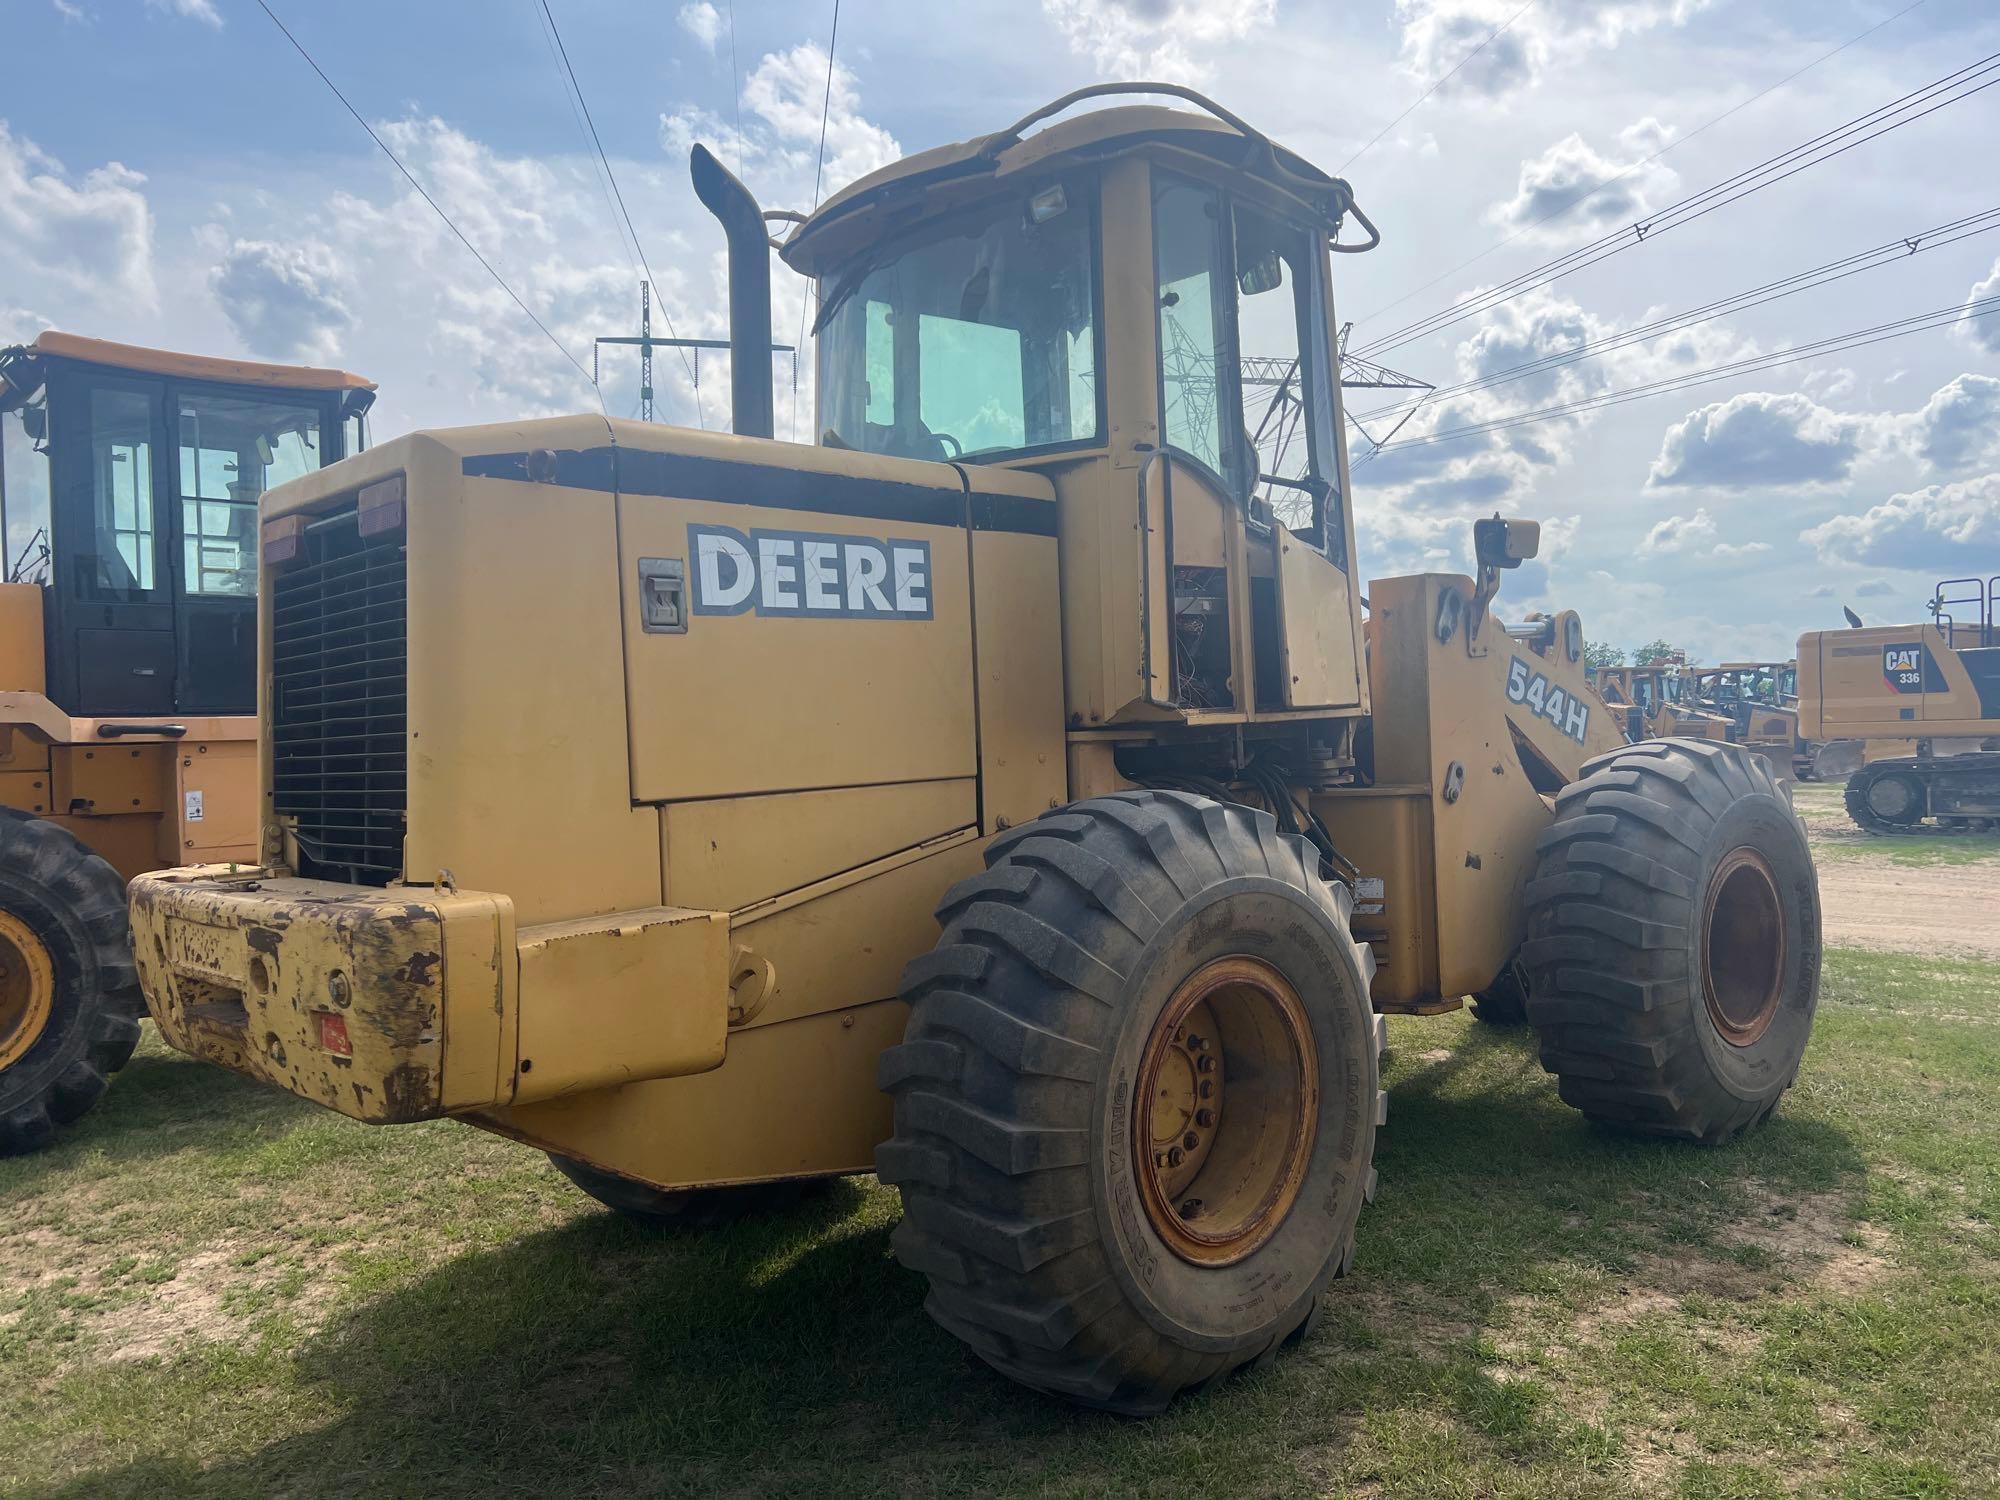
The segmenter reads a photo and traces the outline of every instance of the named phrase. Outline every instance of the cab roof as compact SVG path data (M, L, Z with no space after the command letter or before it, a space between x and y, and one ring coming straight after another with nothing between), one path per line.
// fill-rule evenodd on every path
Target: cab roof
M376 383L339 369L275 364L173 352L48 330L40 334L32 344L8 353L15 355L9 367L30 366L43 359L61 359L117 370L272 389L338 392L356 390L375 391ZM31 391L13 393L24 399Z
M919 152L868 174L834 195L803 220L778 249L787 266L808 276L822 275L870 243L937 212L990 195L993 184L1081 161L1119 154L1141 144L1166 143L1210 157L1310 201L1335 229L1353 200L1349 185L1223 113L1221 117L1154 105L1127 105L1099 109L1053 123L1028 136L1025 127L1099 87L1055 102L1006 130ZM1180 92L1216 111L1197 95L1166 85L1145 85L1163 92Z

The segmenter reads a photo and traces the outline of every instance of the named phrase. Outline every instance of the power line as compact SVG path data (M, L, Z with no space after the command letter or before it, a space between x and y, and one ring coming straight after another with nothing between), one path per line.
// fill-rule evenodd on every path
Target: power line
M1344 174L1349 166L1370 150L1391 131L1426 101L1441 87L1481 53L1534 4L1536 0L1526 0L1520 7L1449 70L1435 81L1412 103L1386 125L1371 139L1341 164L1338 173Z
M541 8L556 42L561 61L582 112L593 145L610 183L617 205L654 295L659 298L657 283L650 269L650 265L625 205L612 168L597 131L547 0L540 0ZM692 386L697 410L698 423L705 431L705 415L702 408L699 386L684 349L681 356ZM660 309L671 336L678 337L664 299L660 297Z
M1376 451L1386 453L1474 437L1605 408L1803 361L2000 313L2000 294L1918 314L1765 355L1755 356L1633 386L1392 443Z
M1611 256L1623 252L1756 193L2000 83L2000 53L1995 53L1726 179L1655 212L1646 221L1621 228L1461 302L1374 340L1357 352L1365 354L1395 348L1440 331Z
M835 63L840 7L840 0L833 0L822 123L815 169L815 184L810 212L816 211L820 196ZM802 299L799 333L795 342L795 351L803 351L805 345L806 319L810 304L809 296ZM798 420L797 352L794 353L794 366L792 429L796 436Z
M619 241L621 252L625 255L635 280L642 279L636 252L619 218L603 168L590 149L591 144L584 118L574 93L566 81L555 37L537 0L531 0L531 6L553 66L557 69L559 86L576 128L590 158L592 174Z
M1804 291L1815 289L1979 235L2000 230L2000 206L1873 247L1652 322L1595 339L1427 393L1421 400L1405 400L1361 414L1356 420L1369 420L1412 410L1425 401L1438 401L1502 385L1532 375L1541 374L1699 325L1726 314L1747 311Z
M265 0L256 0L262 10L411 186L433 210L494 281L587 382L590 375L577 358L509 284L414 176L396 153L354 107L304 46L283 23Z
M1361 317L1361 323L1378 316L1498 251L1525 234L1562 215L1695 138L1716 125L1780 89L1922 5L1926 0L1911 0L1901 10L1839 44L1793 72L1749 96L1612 177L1577 194L1529 225L1523 226L1474 255Z

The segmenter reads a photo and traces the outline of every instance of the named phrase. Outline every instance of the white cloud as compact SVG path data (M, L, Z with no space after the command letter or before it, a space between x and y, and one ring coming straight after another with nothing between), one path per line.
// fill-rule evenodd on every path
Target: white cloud
M1983 572L2000 546L2000 472L1969 480L1898 494L1858 515L1838 515L1801 533L1801 539L1814 547L1824 561L1938 572L1973 569Z
M1647 160L1672 138L1673 130L1650 116L1621 131L1614 154L1602 154L1574 132L1522 164L1514 197L1489 208L1485 218L1498 227L1531 232L1534 239L1557 240L1598 233L1612 226L1632 223L1666 200L1678 181L1677 174L1663 164Z
M1731 489L1829 484L1845 479L1861 455L1872 425L1869 420L1835 412L1798 393L1750 392L1698 409L1668 428L1647 482L1654 487L1697 486Z
M1402 29L1401 56L1403 70L1427 86L1459 68L1446 89L1496 99L1537 82L1551 64L1577 59L1595 50L1614 47L1626 37L1666 25L1679 26L1711 0L1543 0L1517 16L1516 0L1397 0L1396 19Z
M331 247L312 239L283 245L269 241L236 239L210 274L210 284L232 328L252 353L266 359L331 364L340 356L342 336L353 323L343 271Z
M1461 380L1505 379L1487 387L1437 401L1414 416L1398 439L1411 439L1587 397L1752 352L1757 347L1716 322L1565 363L1564 355L1616 334L1626 325L1591 313L1574 300L1540 289L1494 307L1458 346L1454 362ZM1576 438L1597 419L1588 411L1507 429L1388 452L1357 469L1370 490L1396 489L1403 504L1429 509L1481 505L1488 509L1528 491L1537 474L1567 462ZM1634 322L1656 321L1659 310L1646 310Z
M2000 462L2000 379L1977 374L1962 374L1934 393L1924 407L1908 419L1907 439L1912 450L1935 470L1954 472Z
M1989 353L2000 354L2000 309L1989 307L1976 314L1969 310L1973 303L2000 295L2000 259L1996 259L1990 273L1970 289L1966 301L1967 311L1958 326L1958 331L1973 344Z
M58 14L67 22L82 22L87 20L88 16L82 6L74 0L52 0L53 5Z
M715 6L707 0L695 0L695 3L681 5L677 15L677 24L710 52L714 51L723 30L723 18Z
M212 0L146 0L146 8L201 22L217 29L223 27L223 21Z
M856 179L899 159L903 153L894 136L862 114L856 75L843 64L835 64L828 93L828 55L817 45L807 41L787 51L767 54L744 82L741 101L751 115L740 136L731 122L689 105L660 116L660 143L681 161L695 141L704 141L727 163L752 179L761 199L772 206L808 208L817 174L822 200ZM825 165L817 171L824 110Z
M1699 508L1689 517L1674 515L1656 523L1641 541L1639 549L1642 554L1655 555L1698 551L1715 541L1718 530L1708 510Z
M1208 59L1219 48L1269 29L1275 21L1278 0L1042 0L1043 9L1073 52L1090 57L1100 75L1132 79L1157 79L1184 83L1201 81L1212 71Z
M24 138L13 136L0 120L0 238L9 259L10 280L33 271L111 307L152 309L157 303L153 271L152 216L140 186L146 178L114 160L72 181L61 164Z

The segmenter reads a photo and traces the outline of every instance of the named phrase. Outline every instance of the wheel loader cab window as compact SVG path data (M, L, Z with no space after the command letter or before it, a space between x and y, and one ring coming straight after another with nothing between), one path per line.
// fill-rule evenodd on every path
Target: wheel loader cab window
M46 577L51 503L48 455L29 430L31 420L45 432L46 406L37 406L31 419L21 407L0 414L0 511L5 518L4 558L0 558L0 581L39 582Z
M1002 210L957 222L893 259L862 269L834 287L820 340L821 412L826 442L870 452L933 460L986 457L1094 441L1100 429L1096 383L1095 238L1089 212L1073 205L1039 221L1011 199Z
M1208 187L1155 170L1153 197L1161 423L1166 446L1204 466L1233 499L1248 500L1253 517L1285 526L1324 551L1331 486L1322 477L1334 451L1333 405L1322 351L1326 318L1313 236Z
M183 395L178 404L178 479L183 559L183 589L189 595L254 596L256 589L257 497L270 487L304 475L320 467L320 413L316 407L274 401L206 395Z
M157 591L157 540L152 397L136 391L95 387L90 394L89 452L90 456L91 542L76 555L81 595L104 601L139 601Z
M1214 190L1166 176L1156 176L1153 201L1162 423L1165 444L1204 465L1217 476L1228 476L1236 443L1223 421L1234 385L1227 377L1227 303L1218 290L1227 284L1221 228L1223 205Z

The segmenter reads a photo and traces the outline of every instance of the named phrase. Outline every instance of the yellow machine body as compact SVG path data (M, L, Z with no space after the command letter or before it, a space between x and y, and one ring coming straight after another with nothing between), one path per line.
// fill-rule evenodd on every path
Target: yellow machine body
M176 432L167 412L111 435L97 429L93 393L115 392L143 412L148 392L185 393L189 401L228 402L295 399L325 408L320 449L338 453L340 402L352 394L372 395L373 384L342 371L192 355L49 331L19 350L0 372L0 413L6 413L6 484L0 491L16 546L33 525L51 569L42 581L0 583L0 804L64 827L126 877L174 865L256 861L260 845L255 721L247 670L236 712L115 711L98 709L51 680L49 622L60 621L84 559L70 557L77 521L51 506L45 463L82 459L81 449L106 445L98 460L119 474L155 471L153 494L140 481L136 514L101 519L130 545L170 533L194 560L209 543L196 527L183 538L177 521L206 503L212 512L240 501L179 493L197 461L220 497L220 444L196 459L205 445L189 422L201 409L182 408ZM144 617L139 634L156 640L175 629L164 575L144 603L113 606ZM139 658L131 664L153 681L176 668ZM66 469L56 488L90 484L89 473ZM166 448L180 449L179 483L167 478ZM41 436L31 436L20 424L27 411L40 415ZM120 659L94 675L97 682L128 665ZM5 560L34 573L28 552ZM99 629L82 635L106 641L114 632ZM246 478L229 460L231 482ZM182 571L178 558L162 574Z
M1809 740L1839 740L1860 748L1843 796L1851 817L1869 832L1890 833L1913 829L1928 820L1951 828L1978 829L2000 823L2000 578L1951 580L1937 586L1928 625L1866 627L1800 637L1800 735Z
M1808 739L1863 739L1901 741L1923 738L1981 738L2000 734L2000 640L1979 645L1977 633L1960 631L1958 644L1934 623L1807 633L1799 641L1800 733Z
M1162 306L1194 304L1185 278L1162 296L1154 213L1166 178L1218 196L1239 224L1302 213L1283 181L1237 170L1234 132L1179 111L1136 108L1071 119L999 151L993 174L937 172L934 152L835 197L785 250L831 299L861 248L998 197L1006 223L1051 206L1089 228L1095 361L1070 395L1100 403L1091 436L994 462L945 461L578 416L411 435L271 492L262 503L262 868L146 877L133 888L137 950L151 1010L172 1044L366 1120L448 1115L665 1189L866 1170L891 1118L875 1067L905 1027L898 976L937 940L932 910L995 835L1081 797L1210 774L1241 791L1250 766L1278 765L1295 815L1309 805L1359 867L1356 922L1379 956L1379 1009L1445 1010L1496 975L1522 940L1522 891L1556 791L1623 736L1584 676L1581 627L1571 613L1509 629L1489 609L1495 575L1359 581L1331 355L1336 331L1326 244L1294 263L1303 363L1323 404L1305 475L1246 502L1162 420ZM332 728L296 684L330 577L370 622ZM356 754L354 781L330 781L300 743ZM914 339L917 325L867 313L871 337Z

